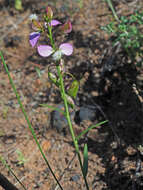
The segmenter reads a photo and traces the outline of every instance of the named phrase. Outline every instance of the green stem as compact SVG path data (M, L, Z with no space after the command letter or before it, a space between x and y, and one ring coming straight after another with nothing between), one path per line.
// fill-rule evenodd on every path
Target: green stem
M72 138L74 145L78 158L80 165L80 166L82 173L85 183L87 190L89 190L89 189L86 177L84 175L83 171L82 162L79 150L78 142L75 136L72 125L70 117L68 105L66 97L65 92L64 84L62 75L60 70L60 66L58 65L57 64L57 69L60 80L60 90L64 103L65 109L65 113L66 117L69 127Z
M3 66L4 64L5 71L7 72L10 83L16 96L21 109L25 118L25 119L27 122L29 128L36 143L38 147L40 152L41 152L41 154L47 165L54 178L61 189L62 190L63 190L63 189L55 175L45 155L39 143L33 128L27 115L25 111L22 103L20 99L20 97L17 91L12 79L8 70L8 68L5 62L2 52L0 50L0 56L2 60Z
M46 26L48 26L49 36L51 44L54 50L56 50L55 45L52 34L52 26L49 26L49 24Z

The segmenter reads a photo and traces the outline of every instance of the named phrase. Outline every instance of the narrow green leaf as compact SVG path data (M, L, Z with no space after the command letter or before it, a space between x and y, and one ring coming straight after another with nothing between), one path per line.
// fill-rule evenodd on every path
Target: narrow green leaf
M81 136L85 135L87 132L94 128L104 124L104 123L108 122L108 120L104 120L106 121L103 121L95 125L90 126L90 127L83 131L76 137L77 141L81 138Z
M115 9L112 4L112 1L110 0L106 0L108 5L110 8L113 14L114 18L118 21L119 21L119 19L116 13Z
M83 159L84 157L83 162L83 174L85 178L86 178L88 171L88 147L86 143L84 146Z
M65 112L58 108L47 104L40 104L40 106L45 107L47 107L53 110L55 110L63 114L64 116L65 114Z

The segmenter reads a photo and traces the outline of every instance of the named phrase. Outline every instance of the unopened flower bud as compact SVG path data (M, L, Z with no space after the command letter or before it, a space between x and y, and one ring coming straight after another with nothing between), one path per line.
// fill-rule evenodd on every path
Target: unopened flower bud
M51 20L53 16L53 12L51 8L51 7L48 6L46 9L46 16L47 16L49 20Z
M63 59L60 59L60 65L59 63L60 69L60 70L63 74L65 71L64 63Z
M57 80L57 79L56 75L52 74L54 73L48 72L48 76L51 81L56 84Z
M73 99L68 95L66 93L66 97L68 104L72 107L70 108L74 108L75 104Z

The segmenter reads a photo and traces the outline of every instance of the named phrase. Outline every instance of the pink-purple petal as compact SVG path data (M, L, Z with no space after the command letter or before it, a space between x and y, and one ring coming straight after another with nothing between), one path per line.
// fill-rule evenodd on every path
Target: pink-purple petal
M41 57L46 57L50 56L53 52L53 48L51 46L45 45L39 45L37 48L39 55L43 56Z
M51 20L50 24L49 22L49 25L54 26L56 26L62 24L60 21L56 20L52 19L54 20Z
M40 33L38 32L34 32L32 33L31 33L29 37L29 41L32 47L34 47L37 43L38 40L40 36Z
M61 44L59 48L62 52L62 54L64 54L68 56L72 54L73 52L73 46L71 44L67 43L62 43L64 44Z

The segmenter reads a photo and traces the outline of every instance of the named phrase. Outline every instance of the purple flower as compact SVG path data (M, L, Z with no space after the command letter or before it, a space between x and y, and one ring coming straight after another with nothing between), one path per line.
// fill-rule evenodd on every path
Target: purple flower
M29 41L32 47L34 47L36 44L40 36L40 32L32 32L31 34L30 32Z
M34 32L30 33L29 40L30 43L33 48L36 44L37 44L38 40L40 37L41 32L39 31L40 32L36 31L38 32ZM51 20L52 21L48 24L51 26L56 26L62 23L57 20L53 20L55 19ZM45 27L47 27L46 24ZM38 30L38 28L36 29ZM40 31L40 27L39 29Z
M53 59L55 60L59 60L63 54L68 56L72 54L73 50L73 48L71 44L67 43L63 43L58 47L60 48L56 51L54 51L54 50L51 46L47 45L40 45L37 47L39 55L41 55L43 57L47 57L51 55L53 53L54 53L53 55Z

